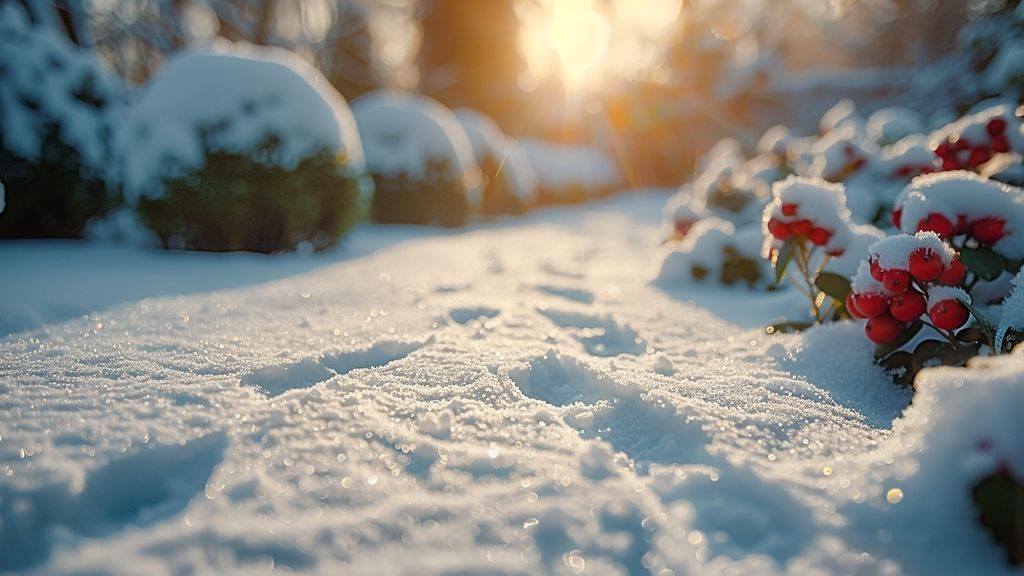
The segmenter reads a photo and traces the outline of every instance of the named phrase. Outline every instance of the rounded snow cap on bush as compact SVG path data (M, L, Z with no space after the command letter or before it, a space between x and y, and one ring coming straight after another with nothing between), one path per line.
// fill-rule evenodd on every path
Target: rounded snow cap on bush
M404 175L413 179L424 179L433 165L442 162L447 163L448 177L463 180L472 205L480 201L480 181L479 170L474 160L473 148L468 136L453 112L432 98L418 94L388 90L380 90L363 95L352 102L352 107L366 155L368 169L373 173L394 176Z
M503 183L502 190L511 194L513 198L525 206L535 203L538 184L536 175L522 146L516 141L506 136L492 118L481 112L471 109L463 108L454 110L454 114L465 131L471 144L476 162L490 180L484 193L490 199L492 188L499 188L496 183Z
M761 252L766 258L772 247L776 247L790 237L808 236L817 245L823 246L830 254L841 255L848 249L853 235L851 228L850 211L846 204L845 187L841 184L836 184L817 179L792 176L773 185L773 200L764 209L762 219L765 241ZM780 224L784 230L774 229Z
M117 135L117 146L124 165L124 189L129 203L141 196L158 196L162 194L162 179L176 177L203 166L209 152L237 153L247 155L260 164L291 170L304 160L325 152L335 155L355 172L362 169L364 161L356 124L346 103L309 64L287 51L238 43L217 43L211 51L184 51L172 57L147 85L123 122Z
M116 76L105 68L93 52L74 46L65 38L45 28L33 26L18 3L0 3L0 171L7 187L7 212L0 221L0 237L79 237L89 220L105 212L114 201L106 186L110 156L108 136L114 109L118 109L123 87Z

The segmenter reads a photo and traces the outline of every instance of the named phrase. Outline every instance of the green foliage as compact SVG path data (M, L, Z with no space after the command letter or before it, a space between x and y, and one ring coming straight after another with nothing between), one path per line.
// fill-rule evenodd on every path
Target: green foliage
M208 251L234 251L239 250L269 253L294 249L300 242L309 242L317 252L331 248L360 217L359 182L350 167L330 153L322 152L304 160L292 169L257 162L247 153L209 152L203 167L163 182L165 193L160 197L139 199L138 210L142 221L155 232L166 248Z
M440 159L430 162L423 179L414 179L404 172L394 175L373 174L375 189L371 209L372 217L376 222L429 225L438 223L446 227L456 227L464 224L469 214L469 205L466 196L466 186L460 175L456 175L447 160Z
M979 521L1005 549L1010 564L1017 566L1024 566L1024 483L1013 476L1008 469L1003 469L982 479L972 488L972 496L975 506L979 513Z
M59 139L59 126L49 122L41 139L41 153L38 159L26 159L0 145L0 173L5 189L6 208L0 215L0 238L80 238L86 225L91 218L101 216L115 203L102 178L89 173L84 167L79 152Z

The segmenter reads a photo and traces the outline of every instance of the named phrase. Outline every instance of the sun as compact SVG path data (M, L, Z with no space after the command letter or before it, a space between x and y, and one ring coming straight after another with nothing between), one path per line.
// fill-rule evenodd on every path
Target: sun
M581 86L598 68L605 54L609 35L609 23L605 16L595 10L593 0L556 0L547 32L548 41L558 58L562 72L568 84L573 87Z

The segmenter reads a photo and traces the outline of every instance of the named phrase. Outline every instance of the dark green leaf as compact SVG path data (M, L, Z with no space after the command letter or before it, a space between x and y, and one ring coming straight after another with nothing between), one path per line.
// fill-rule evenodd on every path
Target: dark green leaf
M924 325L920 320L916 320L906 327L897 339L891 344L879 347L874 354L877 361L888 356L903 346L917 335Z
M950 342L935 340L927 340L918 344L913 353L913 358L915 370L918 371L924 368L937 365L950 366L958 365L957 359L959 359L958 350Z
M810 328L813 324L806 322L793 322L783 321L781 322L773 323L765 328L765 332L768 334L785 333L798 333Z
M909 352L903 351L899 351L889 355L883 359L878 359L878 364L886 371L897 385L904 386L911 386L913 382L916 372L913 365L913 357Z
M977 248L971 248L965 247L960 250L960 259L966 269L985 280L993 280L1002 274L1005 266L1003 258L998 254L988 248L981 247Z
M995 350L996 328L979 310L964 300L959 300L970 312L974 316L979 328L981 329L985 337L985 342L993 352L999 352Z
M1024 259L1012 260L1006 259L1005 262L1007 271L1015 275L1019 273L1024 265Z
M824 293L841 303L845 303L847 297L851 291L851 284L849 279L841 275L829 272L821 272L815 280L815 285Z
M798 245L798 240L794 238L786 241L776 254L772 262L775 272L775 284L779 285L785 274L786 269L793 256Z
M971 492L974 503L979 515L978 520L1006 550L1009 562L1016 566L1024 566L1024 490L1024 483L1017 479L1007 470L1000 470L987 476L974 485Z

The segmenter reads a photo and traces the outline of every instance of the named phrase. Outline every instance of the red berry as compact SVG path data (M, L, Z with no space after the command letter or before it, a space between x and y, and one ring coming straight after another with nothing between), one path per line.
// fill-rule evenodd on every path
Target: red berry
M689 220L676 220L674 223L674 229L676 233L680 236L685 236L693 226L694 222Z
M832 232L823 228L816 227L811 230L809 234L809 239L814 245L821 246L826 245L832 236Z
M951 142L954 149L959 152L962 151L967 150L971 147L971 143L965 138L957 136L956 139Z
M949 219L940 213L930 213L925 218L918 222L917 231L930 231L934 232L941 238L947 238L952 234L953 226Z
M1007 123L1006 120L1000 117L996 117L987 122L986 129L989 135L994 136L1000 135L1004 133L1007 127Z
M941 143L936 146L935 153L940 159L946 159L954 154L953 150L948 143Z
M897 294L905 292L909 289L911 281L911 277L908 271L897 269L891 269L884 272L882 282L885 288L893 294Z
M810 220L804 219L794 221L790 224L793 235L798 236L805 236L809 234L813 227L813 224Z
M878 282L882 282L883 278L884 270L879 263L877 259L872 258L869 262L870 268L870 273L872 277Z
M978 167L989 161L993 155L992 150L986 146L978 146L973 148L969 157L968 164L972 167Z
M853 318L858 319L863 319L868 317L868 316L860 312L858 308L856 307L856 303L854 298L855 294L851 291L847 296L845 300L845 307L847 311Z
M853 161L851 166L853 171L860 170L867 162L865 158L858 158Z
M872 318L885 314L888 310L890 301L890 297L880 293L875 292L871 293L855 293L852 297L852 302L855 308L863 315Z
M954 258L938 277L938 280L941 284L949 286L957 285L961 283L965 277L966 273L966 269L958 259Z
M945 299L937 303L930 308L928 312L929 317L934 325L939 328L945 330L954 330L964 325L969 317L969 312L963 304L955 299Z
M788 216L796 216L798 209L798 204L794 203L783 203L781 206L781 211L783 215Z
M992 141L992 148L995 152L1000 153L1005 153L1010 151L1010 146L1008 138L1004 135L999 135L997 136L993 136Z
M898 208L893 210L891 217L893 225L898 229L900 228L902 215L902 208Z
M876 317L870 318L865 325L865 335L873 342L880 345L887 345L895 342L904 328L904 324L888 314L884 314Z
M962 163L955 157L942 158L941 167L943 171L950 171L959 170L963 168Z
M973 222L971 226L971 235L982 244L993 244L1005 236L1005 219L998 217L983 217Z
M918 248L911 253L909 257L909 272L914 279L920 282L929 282L938 278L944 269L944 265L940 256L933 250L929 248Z
M909 291L902 294L898 294L893 296L890 306L890 312L894 318L903 322L911 322L919 318L926 310L926 300L923 295L915 291Z
M836 247L826 251L826 254L832 257L841 257L845 253L845 249L841 247Z
M966 214L957 214L957 221L953 229L952 234L954 236L958 236L966 233L970 230L969 222L967 218Z
M792 237L791 227L789 223L782 222L772 217L768 222L767 227L770 234L778 240L785 241Z
M908 165L901 165L894 171L894 175L898 177L905 178L911 175L914 170L912 166Z

